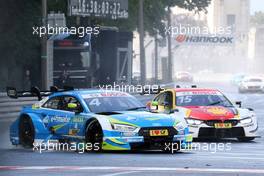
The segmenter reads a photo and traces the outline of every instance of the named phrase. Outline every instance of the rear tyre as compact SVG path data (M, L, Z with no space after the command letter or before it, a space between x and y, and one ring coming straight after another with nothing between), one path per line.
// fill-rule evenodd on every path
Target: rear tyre
M92 144L92 150L90 151L101 151L102 149L103 135L103 131L101 126L97 120L94 120L90 122L87 127L86 131L86 135L85 139L86 143L91 144Z
M25 116L21 118L19 124L19 135L20 143L23 147L28 148L32 148L33 146L35 135L35 129L32 121L30 117L29 116Z
M237 139L241 142L247 142L251 141L255 139L255 137L241 137Z

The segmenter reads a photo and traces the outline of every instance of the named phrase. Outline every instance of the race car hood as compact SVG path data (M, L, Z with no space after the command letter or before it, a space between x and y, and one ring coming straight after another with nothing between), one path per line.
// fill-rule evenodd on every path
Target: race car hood
M189 110L187 110L188 114L187 117L200 120L227 120L235 117L238 113L238 111L234 108L229 108L221 106L197 106L193 107L185 107Z
M139 127L143 127L166 126L173 126L178 120L174 117L169 115L163 114L158 114L142 111L123 111L121 112L116 113L118 114L109 115L111 124L112 123L118 123L132 125Z

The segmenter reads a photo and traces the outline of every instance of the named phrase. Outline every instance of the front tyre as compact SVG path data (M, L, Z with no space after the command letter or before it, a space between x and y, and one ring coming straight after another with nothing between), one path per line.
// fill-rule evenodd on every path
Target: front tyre
M27 148L28 147L32 148L33 146L35 135L35 129L32 121L30 117L29 116L25 116L21 118L19 124L19 135L20 143L23 147Z
M103 135L103 131L101 126L97 120L92 120L88 125L86 129L86 133L85 142L89 144L92 144L92 148L91 151L101 151L102 149Z
M243 142L247 142L251 141L255 139L255 137L242 137L238 138L238 141Z

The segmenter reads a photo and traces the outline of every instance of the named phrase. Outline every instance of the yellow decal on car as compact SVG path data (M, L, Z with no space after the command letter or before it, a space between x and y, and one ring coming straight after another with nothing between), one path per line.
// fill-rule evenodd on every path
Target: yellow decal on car
M106 138L108 139L114 143L122 145L127 144L123 142L118 140L115 138Z
M74 123L83 123L84 121L84 117L80 116L77 116L73 118L72 121Z
M188 119L189 116L190 118L191 110L189 109L187 110L186 111L185 115Z
M240 115L239 112L233 117L236 119L240 119Z
M110 123L113 124L120 124L133 126L138 127L140 127L136 125L131 123L118 120L114 118L109 118Z
M53 126L52 125L51 130L55 132L56 131L64 126L64 124L61 124L57 125Z
M207 112L211 113L215 115L225 115L228 111L226 109L218 108L209 108L211 109L207 109Z
M79 129L69 129L69 135L77 135L77 134L79 131Z
M102 147L103 150L129 150L129 148L126 148L112 145L106 142L103 142Z
M190 134L185 137L186 142L192 142L193 140L193 136Z
M32 109L37 109L41 107L37 104L33 104L32 107Z

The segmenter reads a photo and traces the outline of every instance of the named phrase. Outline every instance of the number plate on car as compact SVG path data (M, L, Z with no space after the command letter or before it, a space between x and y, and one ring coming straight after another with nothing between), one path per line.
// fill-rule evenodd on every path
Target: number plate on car
M166 129L162 129L164 130L150 130L150 136L168 136L168 130Z
M230 123L216 123L214 124L215 128L232 128L232 124Z

